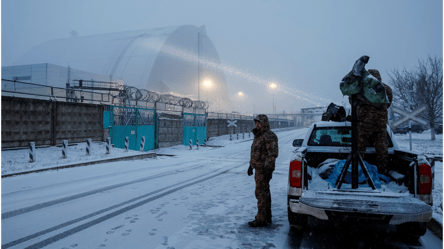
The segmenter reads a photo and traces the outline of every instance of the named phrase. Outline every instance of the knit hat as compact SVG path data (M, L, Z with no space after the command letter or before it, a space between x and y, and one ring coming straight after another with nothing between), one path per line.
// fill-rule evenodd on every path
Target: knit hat
M375 69L369 69L368 72L373 76L380 82L382 83L382 81L379 71Z

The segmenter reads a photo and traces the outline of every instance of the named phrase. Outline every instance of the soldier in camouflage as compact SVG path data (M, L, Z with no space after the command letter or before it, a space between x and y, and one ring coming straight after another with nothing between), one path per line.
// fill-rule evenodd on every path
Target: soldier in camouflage
M257 201L258 211L254 221L247 223L252 227L260 227L265 226L272 221L270 188L269 183L272 177L272 174L275 168L275 161L278 156L278 138L270 129L268 118L266 115L259 115L254 119L256 126L256 128L252 130L254 138L251 148L250 166L248 170L248 174L249 176L253 174L253 169L255 169L255 179L256 185L255 194Z
M393 98L392 89L387 85L382 82L379 71L374 69L369 69L368 72L379 81L383 84L390 103L382 105L374 105L366 103L358 98L357 117L358 121L357 125L358 133L358 149L363 159L364 159L364 154L366 150L367 143L370 137L374 142L374 147L376 151L376 162L379 173L386 174L388 171L387 165L388 161L388 147L386 137L386 126L388 122L388 113L387 109L390 107Z

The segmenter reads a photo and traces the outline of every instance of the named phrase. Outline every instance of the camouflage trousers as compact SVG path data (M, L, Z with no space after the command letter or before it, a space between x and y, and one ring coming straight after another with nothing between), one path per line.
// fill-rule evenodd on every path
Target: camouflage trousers
M370 108L363 108L358 110L357 114L358 120L357 126L358 130L358 149L363 159L367 144L370 139L374 142L374 147L376 151L376 165L379 171L386 170L389 157L388 156L388 146L386 136L387 112L382 112L376 109Z
M271 209L271 200L270 187L269 183L272 178L272 173L267 173L257 170L255 172L255 180L256 184L255 195L257 199L257 203L258 211L256 216L256 220L262 223L266 223L269 219L270 221L272 216Z

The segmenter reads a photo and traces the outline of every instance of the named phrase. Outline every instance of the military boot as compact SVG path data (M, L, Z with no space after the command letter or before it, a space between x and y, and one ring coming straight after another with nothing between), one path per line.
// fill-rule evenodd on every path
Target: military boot
M248 222L248 225L251 227L263 227L267 226L267 222L261 222L255 219L256 220L254 220L250 222Z
M268 215L267 216L266 220L267 224L271 224L272 222L272 215L270 214ZM255 216L255 221L257 218L256 217L258 216Z

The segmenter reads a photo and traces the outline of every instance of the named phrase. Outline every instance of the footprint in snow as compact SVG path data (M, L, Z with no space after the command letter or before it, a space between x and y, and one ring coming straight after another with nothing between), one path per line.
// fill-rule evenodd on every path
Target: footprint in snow
M109 234L116 232L115 231L124 226L125 225L123 225L113 228L109 231L106 233Z
M155 235L157 230L158 229L153 229L148 233L151 235Z
M126 230L125 233L122 234L122 236L125 236L129 235L132 230L130 229L128 230Z

